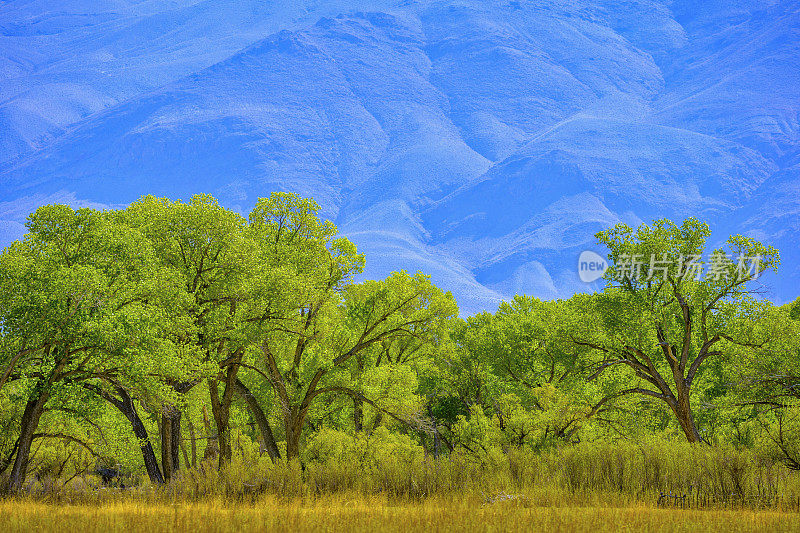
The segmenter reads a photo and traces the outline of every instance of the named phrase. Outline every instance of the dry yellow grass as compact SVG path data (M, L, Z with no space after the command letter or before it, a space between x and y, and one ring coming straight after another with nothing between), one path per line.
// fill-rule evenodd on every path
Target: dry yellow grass
M424 502L395 504L379 498L337 496L305 502L299 500L287 502L268 497L253 504L227 504L219 502L164 504L135 501L80 505L16 501L0 501L0 531L78 531L82 533L121 531L338 531L544 531L585 532L622 531L641 532L684 531L694 533L728 531L747 532L800 531L800 514L771 511L731 510L694 510L662 509L641 505L622 507L530 507L517 501L483 505L478 499L450 500L428 500Z

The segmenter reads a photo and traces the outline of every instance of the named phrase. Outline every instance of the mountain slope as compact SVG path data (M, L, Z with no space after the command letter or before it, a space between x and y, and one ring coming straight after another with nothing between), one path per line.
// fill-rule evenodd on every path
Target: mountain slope
M100 11L87 2L71 1L55 10L41 0L0 5L0 147L0 239L6 242L21 235L24 215L40 203L62 201L78 205L123 205L146 193L178 197L209 191L231 208L246 212L257 197L279 189L315 197L326 215L368 255L367 277L380 277L397 268L426 270L442 286L455 292L465 312L486 309L519 291L554 298L593 288L578 281L574 263L581 250L593 247L593 233L614 223L694 216L713 222L718 231L748 231L786 250L800 234L790 215L798 182L800 83L796 67L800 3L711 3L697 9L687 2L632 1L618 6L597 2L432 1L298 2L184 2L119 1ZM776 300L794 298L790 284L778 280Z

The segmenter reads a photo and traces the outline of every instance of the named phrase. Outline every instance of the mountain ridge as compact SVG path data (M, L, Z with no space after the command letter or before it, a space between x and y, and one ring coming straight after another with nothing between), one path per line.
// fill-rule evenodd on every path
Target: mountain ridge
M622 8L591 2L359 2L359 9L327 7L322 11L312 2L270 20L270 3L259 12L268 23L242 12L224 22L207 23L211 35L222 38L221 48L206 44L205 54L226 57L157 86L137 89L124 85L132 96L72 121L35 151L15 157L13 135L0 135L0 241L20 237L24 210L46 199L62 198L75 205L120 205L148 193L177 197L208 191L232 208L246 213L256 197L281 189L315 197L328 217L367 254L367 277L381 277L398 268L427 271L441 287L454 290L466 313L490 308L519 291L552 298L599 287L579 282L575 265L580 250L595 249L592 233L619 221L635 224L655 218L697 216L711 221L717 231L750 232L786 251L782 276L773 280L776 300L794 299L799 256L790 248L800 231L794 218L767 209L777 204L792 212L792 201L775 195L793 192L800 178L792 169L800 154L800 79L791 59L800 49L800 3L758 5L754 2L718 3L700 13L681 2L639 1ZM165 15L157 41L177 50L204 48L200 43L179 40L201 32ZM184 1L179 4L200 22L239 4ZM9 13L0 9L0 45L23 38L9 33ZM119 2L122 11L156 9L154 3ZM148 51L154 61L142 71L163 69L174 63ZM93 78L64 67L94 95ZM10 99L0 101L0 126L11 115ZM259 28L280 25L279 17L292 22L264 37ZM138 44L142 36L119 29L121 39ZM0 95L14 93L16 82L0 82ZM34 69L29 92L48 74ZM249 40L227 56L218 50ZM45 11L45 2L28 2L29 9ZM41 109L60 104L38 98ZM224 25L234 34L220 35Z

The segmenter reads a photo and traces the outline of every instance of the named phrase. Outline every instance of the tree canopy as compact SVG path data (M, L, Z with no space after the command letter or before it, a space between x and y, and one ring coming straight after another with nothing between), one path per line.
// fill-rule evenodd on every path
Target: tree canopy
M11 491L24 487L32 463L38 476L46 467L33 450L35 440L80 451L75 472L94 464L123 464L157 484L169 482L179 470L212 461L225 469L245 440L274 461L304 461L325 449L324 441L363 443L379 438L433 454L466 454L480 461L518 449L542 450L585 442L640 438L645 433L680 434L685 441L702 445L743 437L743 428L777 448L788 464L800 468L800 426L799 301L779 307L764 299L760 275L779 266L778 251L754 239L734 234L718 249L709 250L710 226L692 218L679 224L663 219L634 228L621 224L597 234L598 243L609 248L604 290L549 302L521 294L490 311L461 319L455 299L422 273L394 272L382 280L361 280L366 258L328 221L322 221L317 203L288 192L260 199L246 218L204 194L182 202L147 196L120 210L73 209L63 205L43 206L29 217L26 236L0 253L0 469Z

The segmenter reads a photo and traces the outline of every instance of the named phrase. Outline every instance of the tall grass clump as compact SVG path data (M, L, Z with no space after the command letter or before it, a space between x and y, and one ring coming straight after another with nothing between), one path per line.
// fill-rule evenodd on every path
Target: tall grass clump
M549 481L574 493L598 491L614 492L646 499L662 493L686 496L692 506L702 506L724 504L764 507L779 505L796 506L800 495L800 479L797 474L771 458L759 456L754 449L739 449L724 445L714 446L653 437L639 442L621 441L617 442L583 443L550 451L539 456L539 475L544 474Z
M351 493L408 500L464 495L523 494L537 505L655 502L660 494L687 495L686 503L693 507L729 506L798 508L800 500L800 474L789 469L783 464L752 449L691 444L684 441L653 437L641 441L587 442L555 448L542 452L517 448L491 448L476 454L460 449L434 458L407 436L380 430L369 436L322 429L306 446L300 461L274 463L255 452L236 454L232 463L220 471L210 465L183 472L165 491L193 499L217 496L244 498L259 494L270 494L285 498L317 498L327 495Z
M640 441L584 442L537 452L531 449L494 447L474 453L459 449L434 458L408 436L379 429L370 435L321 429L306 444L300 460L273 462L254 447L240 447L229 464L219 470L215 460L204 461L196 468L180 470L168 485L156 488L145 481L125 490L102 489L95 480L77 478L52 493L29 490L29 497L74 502L135 499L165 503L213 501L254 502L268 496L284 500L317 500L331 496L356 494L365 497L404 501L476 499L488 503L512 496L533 506L624 506L643 503L653 506L661 493L685 496L689 507L738 507L800 510L800 475L772 457L758 455L757 450L695 444L655 437Z

